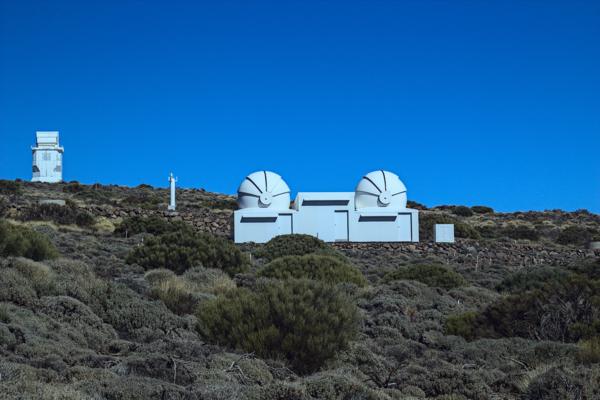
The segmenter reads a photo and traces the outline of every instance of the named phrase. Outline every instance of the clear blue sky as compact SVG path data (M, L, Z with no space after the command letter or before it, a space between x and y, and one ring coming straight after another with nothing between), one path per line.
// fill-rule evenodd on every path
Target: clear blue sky
M600 210L600 2L596 1L218 1L0 1L0 178L31 178L31 150L35 130L59 130L65 150L65 180L133 185L143 182L166 187L168 172L174 170L182 185L232 194L246 174L258 169L272 169L284 176L293 191L352 191L363 173L382 168L397 172L408 187L409 198L431 206L442 204L487 204L501 211L558 208Z

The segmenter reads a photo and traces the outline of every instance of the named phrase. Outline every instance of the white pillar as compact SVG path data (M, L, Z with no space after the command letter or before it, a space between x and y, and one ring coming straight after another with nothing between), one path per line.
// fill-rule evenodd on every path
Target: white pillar
M176 186L177 178L174 178L173 174L171 172L169 177L170 187L170 203L168 207L168 210L176 211Z

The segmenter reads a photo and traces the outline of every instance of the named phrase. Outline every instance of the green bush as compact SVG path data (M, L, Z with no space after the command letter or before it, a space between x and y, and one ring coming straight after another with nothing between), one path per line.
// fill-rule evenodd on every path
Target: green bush
M501 230L501 234L507 237L518 240L524 240L522 239L528 240L535 241L539 240L540 235L536 230L525 225L510 225L505 227Z
M455 231L455 235L457 238L480 239L481 237L480 233L468 223L462 222L455 218L444 214L420 213L419 218L419 233L421 240L433 240L433 230L435 224L454 224Z
M258 251L256 255L261 258L264 258L270 261L280 257L294 255L299 256L317 252L325 251L330 248L325 242L311 235L299 234L291 234L277 236L268 242Z
M386 281L401 280L415 280L432 287L439 287L449 289L466 285L466 281L461 275L454 271L441 265L431 264L424 264L422 265L413 265L396 270L387 274L386 277Z
M458 216L467 217L469 217L473 215L473 211L468 207L464 206L457 206L452 209L452 213Z
M136 248L127 256L126 262L130 264L137 263L146 269L167 268L179 274L192 267L201 265L207 268L221 269L231 276L247 270L250 264L249 258L238 249L234 244L227 240L207 233L196 233L186 230L185 230L148 238L143 245Z
M461 336L470 341L476 339L475 332L475 321L478 313L472 311L448 317L445 323L445 330L446 334L451 335Z
M571 226L561 230L561 231L556 241L559 244L566 245L585 246L591 239L594 232L593 232L586 228L577 226Z
M365 286L367 282L361 272L354 266L338 258L324 255L311 254L300 256L286 256L275 259L262 268L258 273L259 276L280 279L309 279L322 281L326 283L335 284L345 282L353 283L359 286Z
M302 374L314 372L339 351L347 347L348 342L356 336L358 328L358 314L356 306L339 289L316 281L306 280L291 280L267 283L255 291L242 288L231 291L224 296L201 304L197 310L198 328L201 335L210 341L237 349L255 353L262 357L280 359L286 359L295 371Z
M71 202L63 206L56 204L44 204L34 205L28 209L21 215L21 219L25 221L37 220L50 221L60 224L74 224L83 227L89 227L95 223L94 217L87 211L79 209Z
M10 224L5 221L0 220L0 256L21 256L32 259L37 261L41 260L54 258L58 256L57 250L45 236L28 228Z
M13 181L11 180L0 180L0 194L7 195L16 195L21 194L22 190L22 188L20 182Z
M490 214L494 213L494 209L490 207L484 206L472 206L471 209L474 213L481 214Z
M192 230L191 226L181 221L173 221L173 222L157 216L145 217L134 216L125 219L115 228L115 234L122 236L130 236L141 233L149 233L154 235L158 235L185 230Z

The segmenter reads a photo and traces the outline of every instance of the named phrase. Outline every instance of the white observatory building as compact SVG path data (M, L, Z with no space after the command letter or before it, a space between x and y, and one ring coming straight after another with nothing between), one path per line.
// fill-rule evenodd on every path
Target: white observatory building
M278 174L268 171L259 171L248 175L240 185L238 191L238 203L239 209L234 212L234 239L236 243L252 242L265 243L277 235L290 234L309 234L328 242L419 242L418 210L406 208L407 201L406 188L397 175L387 171L379 170L367 174L359 182L354 192L299 192L292 206L290 203L290 188Z
M32 147L32 182L41 182L54 183L62 181L63 155L64 149L59 143L59 132L53 131L49 132L45 131L38 131L36 134L36 145Z

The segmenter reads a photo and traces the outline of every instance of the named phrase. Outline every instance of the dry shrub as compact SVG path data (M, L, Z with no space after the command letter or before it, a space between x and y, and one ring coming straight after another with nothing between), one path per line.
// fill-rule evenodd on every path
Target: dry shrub
M199 267L187 271L183 276L176 276L172 271L164 269L152 270L145 274L146 279L151 285L151 293L153 297L162 301L170 310L179 315L187 314L191 314L200 301L204 300L218 294L222 294L235 288L235 283L226 274L219 270L212 270Z
M35 291L31 286L27 278L26 278L17 270L10 268L0 269L0 301L12 302L19 305L28 306L32 306L37 299L37 295Z
M188 314L192 313L199 300L198 296L196 296L193 286L176 276L159 281L153 286L151 291L154 297L161 300L171 311L179 315Z
M160 268L156 269L150 270L145 273L144 278L152 285L158 284L163 281L175 277L175 273L173 271L166 269Z
M223 270L199 267L198 267L187 270L182 276L183 279L192 284L198 291L215 295L220 295L236 288L236 284L234 282Z
M53 272L49 266L42 263L33 261L25 258L19 258L11 260L11 266L20 272L25 277L28 279L31 285L36 291L38 296L42 296L52 294L55 289L54 279L55 277Z

